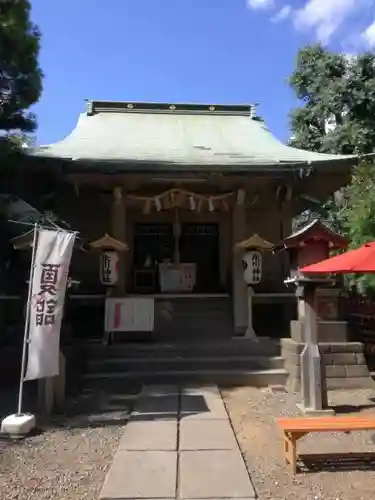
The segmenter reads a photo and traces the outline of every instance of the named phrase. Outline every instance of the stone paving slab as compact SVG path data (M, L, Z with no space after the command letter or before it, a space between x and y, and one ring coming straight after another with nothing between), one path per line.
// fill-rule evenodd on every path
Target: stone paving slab
M154 450L165 451L177 451L177 420L173 421L156 421L133 421L129 422L125 429L119 445L119 450L140 451Z
M100 496L100 500L147 499L175 499L176 491L177 452L167 451L118 451L104 483Z
M180 450L238 450L238 446L230 423L226 420L206 420L183 420L180 424L180 440L179 444Z
M185 420L187 419L191 420L214 419L228 420L228 416L224 404L220 395L209 393L201 394L198 393L194 394L185 394L181 396L181 419Z
M215 385L209 385L205 386L186 386L181 389L181 394L184 395L196 394L207 395L211 395L221 397L220 392L217 386Z
M130 417L131 420L148 420L168 418L177 418L178 406L178 395L148 395L144 396L141 396L137 401Z
M216 386L178 388L174 386L145 386L139 396L106 479L100 496L101 500L186 500L251 500L255 498L254 491L227 414L220 392Z
M178 386L173 384L162 384L158 385L154 384L156 385L144 385L140 393L140 396L149 395L153 396L178 395L180 394L180 390Z
M238 449L231 451L182 451L180 454L179 477L179 499L214 499L218 500L230 498L255 498L255 493L242 457Z

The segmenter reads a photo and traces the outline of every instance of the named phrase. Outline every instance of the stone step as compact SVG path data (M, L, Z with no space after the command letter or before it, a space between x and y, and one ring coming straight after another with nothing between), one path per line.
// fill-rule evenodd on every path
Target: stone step
M284 367L284 363L283 358L279 357L230 356L220 357L195 357L194 356L179 356L157 357L150 358L114 357L106 359L94 359L88 361L86 368L87 373L119 372L123 371L127 372L134 371L142 372L147 371L183 371L190 370L199 371L203 370L258 369L276 369Z
M172 303L169 306L170 310L171 310L177 314L185 314L188 312L195 312L198 314L212 314L217 313L228 314L232 314L232 303L211 304L203 302L201 303L197 303L181 305L176 304ZM163 310L166 305L160 304L159 310ZM158 311L158 308L155 309Z
M232 312L231 308L227 308L225 307L211 308L204 308L204 307L196 309L194 308L171 308L171 312L173 315L173 317L185 317L190 318L195 315L202 317L213 317L211 318L220 317L232 317Z
M155 329L154 337L160 341L173 339L177 342L187 339L198 341L205 339L214 339L218 340L223 339L227 339L233 335L233 327L224 328L207 326L206 328L189 327L179 328L174 328L173 326L165 328L161 327Z
M285 385L288 375L285 369L255 370L207 370L193 371L195 370L163 371L125 372L93 373L83 374L83 383L85 387L93 387L103 389L107 387L112 390L131 380L137 383L168 384L183 384L188 383L203 384L217 384L221 386L248 386L263 387L271 385Z
M157 335L158 331L165 331L176 332L176 336L191 333L195 335L200 334L203 338L207 337L208 332L210 338L214 339L213 334L224 334L226 339L233 335L233 325L231 321L196 321L191 322L187 321L172 321L169 323L159 323L155 325L155 335ZM188 335L185 339L189 339Z
M147 358L178 356L212 357L219 356L223 357L234 356L280 356L280 343L277 341L260 338L258 343L242 338L237 339L219 340L206 342L202 340L193 342L161 342L157 341L153 342L126 342L105 346L99 343L84 346L82 354L87 359L107 359L112 357Z
M205 315L201 315L193 317L191 315L181 316L176 316L169 320L165 321L161 319L156 318L155 324L172 325L175 327L182 327L186 326L191 327L214 327L222 325L222 324L233 329L233 322L232 318L222 314L215 316Z
M161 305L167 303L171 305L176 309L181 309L192 308L197 309L220 308L225 307L229 310L232 306L232 299L227 296L223 297L201 297L197 298L191 297L178 298L174 297L158 299L156 299L156 305Z

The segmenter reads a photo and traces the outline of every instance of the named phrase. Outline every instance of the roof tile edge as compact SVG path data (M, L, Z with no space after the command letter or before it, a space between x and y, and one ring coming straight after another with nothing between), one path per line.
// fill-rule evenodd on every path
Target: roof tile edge
M109 101L87 100L87 115L92 115L100 113L167 113L190 114L208 114L223 115L246 116L255 117L256 104L206 104L184 103L168 103L146 102L124 101Z

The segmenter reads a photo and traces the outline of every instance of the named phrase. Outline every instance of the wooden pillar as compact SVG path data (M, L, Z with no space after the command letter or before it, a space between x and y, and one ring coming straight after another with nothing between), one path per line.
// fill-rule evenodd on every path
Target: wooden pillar
M232 293L233 305L234 327L235 334L240 335L244 334L247 328L247 287L243 277L244 270L242 260L242 252L235 249L235 245L246 238L247 225L246 222L246 210L245 203L240 204L236 204L232 212L232 276L233 284Z
M283 192L279 201L280 227L280 235L278 239L282 240L287 237L292 233L292 228L293 208L292 203L293 191L291 186L285 186L285 192ZM289 264L289 260L287 252L281 252L280 257L280 272L282 280L286 279L290 274Z
M122 242L126 244L126 207L122 189L121 187L115 187L113 191L113 197L112 212L111 216L112 220L111 222L112 236ZM126 291L126 280L125 257L124 252L119 252L119 277L115 292L118 295L124 295Z

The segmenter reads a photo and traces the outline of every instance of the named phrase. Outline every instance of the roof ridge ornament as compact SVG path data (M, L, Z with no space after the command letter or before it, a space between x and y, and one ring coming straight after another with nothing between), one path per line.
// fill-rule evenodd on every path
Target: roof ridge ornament
M94 108L93 101L87 101L87 115L90 116L94 114Z
M259 103L255 103L250 105L250 118L253 119L257 119L257 108L259 105Z
M117 113L121 112L154 113L159 113L178 112L182 114L214 114L240 116L249 116L258 104L221 104L205 103L151 102L119 101L87 100L87 115L90 116L99 113Z

